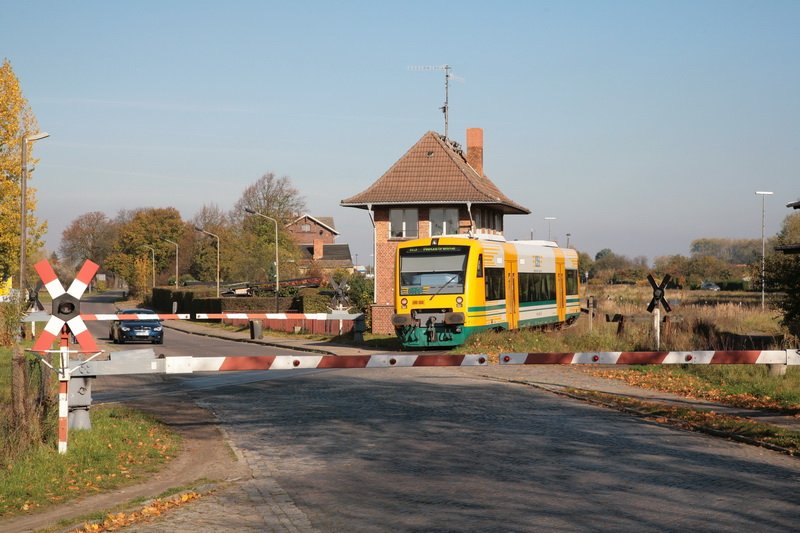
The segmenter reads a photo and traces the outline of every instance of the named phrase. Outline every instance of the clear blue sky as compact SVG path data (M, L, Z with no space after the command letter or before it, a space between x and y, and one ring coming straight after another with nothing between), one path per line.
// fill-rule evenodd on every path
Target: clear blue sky
M372 227L365 211L339 207L339 201L367 188L428 130L442 131L443 73L410 71L409 66L450 64L462 81L453 81L450 94L450 137L463 143L467 126L485 128L485 171L505 194L532 210L532 215L506 217L506 238L546 238L551 215L553 237L593 254L605 247L632 257L688 253L691 240L700 237L760 238L761 204L755 190L775 191L767 201L767 234L774 234L789 211L784 205L800 197L800 1L661 1L378 2L140 1L5 2L0 19L0 54L9 58L43 130L52 136L37 143L34 153L41 159L31 184L39 189L39 218L49 221L48 248L54 251L71 219L97 209L112 217L122 208L176 206L187 220L207 203L229 210L245 188L268 171L289 177L305 198L311 215L335 217L340 243L349 243L362 264L370 261Z

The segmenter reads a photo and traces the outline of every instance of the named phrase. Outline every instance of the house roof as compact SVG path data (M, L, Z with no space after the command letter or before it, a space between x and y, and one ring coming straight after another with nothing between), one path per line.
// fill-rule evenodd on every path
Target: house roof
M349 244L323 244L323 257L319 260L326 261L342 261L351 262L351 256ZM314 245L300 245L299 248L303 260L309 260L313 257L314 249Z
M339 233L335 228L334 221L334 217L314 217L308 214L303 214L285 226L290 226L295 224L305 218L310 219L319 225L324 227L336 235L339 235Z
M370 205L435 204L460 204L469 202L473 204L492 205L503 212L511 214L529 214L530 210L506 197L488 177L480 175L468 164L462 151L453 143L446 141L437 133L429 131L379 179L364 191L340 202L341 206L368 209Z

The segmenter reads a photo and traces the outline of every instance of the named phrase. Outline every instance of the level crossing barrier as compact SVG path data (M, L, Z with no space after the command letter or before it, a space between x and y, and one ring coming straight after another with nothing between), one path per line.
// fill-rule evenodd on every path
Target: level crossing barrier
M202 372L285 370L300 369L403 368L437 366L487 366L490 360L488 354L446 355L386 354L355 356L308 355L298 356L183 356L157 357L152 349L110 353L107 362L96 359L102 352L86 328L84 320L153 320L183 320L193 318L190 314L80 314L80 299L99 266L89 261L85 262L69 289L65 290L47 261L42 261L34 265L53 299L53 310L44 329L34 343L32 350L42 362L55 370L59 377L59 453L66 453L68 428L90 428L88 413L91 403L91 379L101 375L146 374L150 373L179 374ZM698 351L527 353L500 353L498 358L499 365L575 364L626 365L703 364L743 364L800 365L800 350L752 350L748 351ZM306 320L330 320L330 314L249 313L197 313L194 318L205 319L268 319L301 317ZM57 368L45 359L47 353L58 353ZM78 342L80 350L69 350L71 334ZM59 350L49 350L58 337L60 342ZM334 312L335 317L343 320L347 313ZM34 321L40 318L26 317L25 321Z

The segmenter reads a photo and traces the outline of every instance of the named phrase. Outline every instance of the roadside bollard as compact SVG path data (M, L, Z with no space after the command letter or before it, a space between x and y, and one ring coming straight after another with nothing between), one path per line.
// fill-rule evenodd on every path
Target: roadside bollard
M250 339L263 339L263 323L259 320L249 320L250 332Z
M354 333L354 342L359 343L364 343L364 332L366 329L366 324L364 315L362 314L354 319L353 331Z

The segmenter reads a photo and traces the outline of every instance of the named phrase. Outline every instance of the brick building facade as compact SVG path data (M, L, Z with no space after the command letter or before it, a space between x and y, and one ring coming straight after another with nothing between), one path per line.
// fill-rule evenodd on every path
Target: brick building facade
M339 233L335 228L333 217L314 217L304 213L286 226L286 230L298 246L299 256L297 263L298 274L303 277L316 272L331 273L339 269L352 270L353 266L350 251L348 244L336 244L335 241Z
M364 209L369 212L374 228L375 303L372 310L373 333L392 334L391 316L394 304L394 286L395 254L398 243L411 239L458 233L487 234L503 234L503 216L507 214L529 214L529 210L506 197L483 172L483 129L470 127L467 131L467 150L465 155L458 144L432 131L428 132L377 181L361 193L341 201L342 206Z

